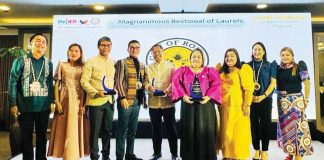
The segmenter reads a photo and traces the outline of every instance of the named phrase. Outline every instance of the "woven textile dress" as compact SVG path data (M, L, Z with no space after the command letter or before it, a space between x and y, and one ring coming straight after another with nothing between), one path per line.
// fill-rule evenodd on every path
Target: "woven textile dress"
M290 155L303 156L307 155L311 155L313 152L312 142L308 122L305 111L304 96L302 92L302 85L301 85L304 80L309 79L309 75L306 67L299 67L307 65L303 62L299 62L297 72L295 76L292 76L292 67L284 69L285 68L278 67L277 74L278 103L278 117L279 115L277 126L277 140L279 147L283 149L284 152Z

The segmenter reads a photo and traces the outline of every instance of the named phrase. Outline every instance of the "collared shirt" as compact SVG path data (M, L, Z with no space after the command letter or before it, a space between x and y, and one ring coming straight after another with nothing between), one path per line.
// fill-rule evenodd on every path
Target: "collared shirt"
M98 55L88 60L85 64L83 68L81 79L81 85L86 92L87 92L87 96L86 105L93 106L99 106L106 103L108 100L112 105L113 101L113 97L110 95L105 95L104 97L100 97L96 94L100 91L104 91L104 89L102 83L103 77L106 76L105 80L105 84L107 88L113 89L114 83L114 79L115 69L114 67L115 61L109 58L106 58L100 55Z
M43 56L39 59L35 59L32 55L32 53L27 53L29 54L16 58L14 61L11 69L9 83L9 106L12 107L17 105L20 112L39 112L51 109L50 108L50 104L53 103L53 66L52 62ZM30 85L35 81L39 82L40 86L39 91L33 92L30 89Z
M154 85L156 89L167 91L169 94L171 90L172 75L174 71L175 67L174 64L166 60L162 60L160 63L154 62L147 66L145 72L147 76L144 77L146 77L145 82L145 89L148 90L148 86L153 84L152 83L154 77ZM148 105L151 108L167 108L174 107L174 105L171 101L171 97L169 95L166 97L157 96L153 96L153 92L149 92Z

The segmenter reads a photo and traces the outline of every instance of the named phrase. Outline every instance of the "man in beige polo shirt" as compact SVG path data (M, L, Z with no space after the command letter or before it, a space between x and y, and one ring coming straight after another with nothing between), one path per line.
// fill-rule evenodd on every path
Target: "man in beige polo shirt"
M175 109L174 105L171 101L169 94L171 91L171 84L172 74L175 68L174 64L168 61L163 59L163 49L161 45L157 44L151 48L152 55L155 61L146 67L145 75L145 89L148 91L149 95L148 101L149 111L152 127L152 132L153 148L154 152L150 160L156 160L162 157L161 152L162 134L161 136L162 116L166 127L167 138L168 138L172 160L177 160L177 134L175 124ZM153 93L157 90L163 91L165 94L161 96L156 96L155 97Z
M81 84L83 88L87 93L86 105L89 109L90 125L90 148L91 152L90 156L91 160L99 160L99 153L98 141L100 128L102 132L102 160L109 160L110 148L110 140L112 132L112 123L114 111L114 100L112 95L104 95L104 89L102 83L103 78L105 75L105 84L108 88L112 89L114 85L114 78L115 70L114 66L115 62L109 57L112 46L112 43L109 37L103 37L98 40L97 47L99 51L98 55L89 59L83 68L81 80Z

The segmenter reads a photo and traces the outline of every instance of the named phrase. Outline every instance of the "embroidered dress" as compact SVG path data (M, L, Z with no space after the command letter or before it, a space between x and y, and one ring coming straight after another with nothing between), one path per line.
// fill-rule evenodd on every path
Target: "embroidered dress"
M303 80L310 79L307 70L308 69L304 70L298 67L298 72L296 76L292 76L292 68L285 69L279 68L277 72L278 97L278 114L279 116L277 126L277 141L280 148L282 148L285 153L292 155L302 156L307 155L311 155L313 152L312 142L308 122L305 111L304 97L301 91L301 84Z
M90 128L89 123L89 119L87 114L80 114L79 111L80 107L84 107L85 98L85 94L81 86L80 82L82 67L78 66L72 66L68 63L59 63L58 67L55 74L55 79L60 81L61 87L59 94L60 98L60 102L62 105L63 113L61 114L55 112L53 121L52 125L51 138L48 151L48 156L51 156L59 158L62 157L67 160L75 160L85 156L89 155L90 151L89 142L89 134Z

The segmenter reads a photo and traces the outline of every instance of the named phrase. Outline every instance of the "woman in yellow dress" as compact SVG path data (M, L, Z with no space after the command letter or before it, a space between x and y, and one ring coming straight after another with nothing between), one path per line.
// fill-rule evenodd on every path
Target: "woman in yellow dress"
M249 116L250 112L250 107L252 100L254 88L253 75L253 71L251 67L247 64L241 64L239 56L237 50L233 48L229 48L225 53L224 62L220 70L220 76L222 83L222 104L220 108L221 130L221 146L222 154L225 160L232 159L249 159L250 155L251 136L250 127L250 120Z

